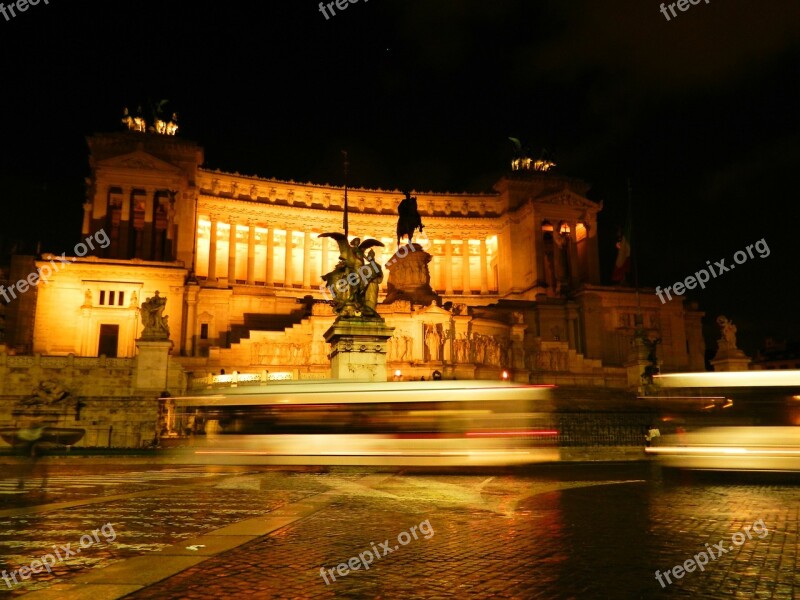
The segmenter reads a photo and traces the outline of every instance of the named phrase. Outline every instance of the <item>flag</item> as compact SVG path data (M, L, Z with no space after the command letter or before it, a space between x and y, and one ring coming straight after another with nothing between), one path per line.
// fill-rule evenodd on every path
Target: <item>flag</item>
M627 221L624 229L620 236L616 245L618 252L612 276L612 281L623 284L626 280L627 276L631 269L631 255L632 251L631 242L631 215L629 210Z

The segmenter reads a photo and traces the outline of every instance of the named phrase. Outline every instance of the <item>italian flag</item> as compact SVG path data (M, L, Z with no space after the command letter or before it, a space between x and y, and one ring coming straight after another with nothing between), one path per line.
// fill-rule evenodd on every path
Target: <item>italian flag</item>
M629 214L625 228L621 235L617 244L618 252L612 277L612 281L620 283L624 283L627 275L631 268L631 220Z

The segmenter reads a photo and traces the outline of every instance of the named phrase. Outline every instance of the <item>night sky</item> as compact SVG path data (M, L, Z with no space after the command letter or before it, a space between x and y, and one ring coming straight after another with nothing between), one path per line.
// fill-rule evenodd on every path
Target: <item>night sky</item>
M738 326L740 345L751 356L766 336L800 340L798 301L797 169L800 164L800 85L800 4L794 1L705 0L667 21L654 0L526 1L361 0L326 20L313 0L253 2L103 2L87 0L43 0L7 21L0 14L0 116L0 188L4 209L0 222L1 247L31 251L40 240L42 251L63 252L79 238L88 154L84 136L95 132L120 130L121 109L168 98L168 110L180 113L181 136L204 145L207 167L267 177L342 184L340 149L350 151L351 185L424 191L486 191L505 172L513 149L507 137L519 137L537 157L544 148L558 164L557 172L591 182L590 199L605 202L600 218L601 256L605 282L610 282L617 228L626 221L629 178L632 185L635 244L641 285L666 287L706 266L764 238L771 255L750 260L690 294L706 312L707 342L715 347L717 314L726 314Z

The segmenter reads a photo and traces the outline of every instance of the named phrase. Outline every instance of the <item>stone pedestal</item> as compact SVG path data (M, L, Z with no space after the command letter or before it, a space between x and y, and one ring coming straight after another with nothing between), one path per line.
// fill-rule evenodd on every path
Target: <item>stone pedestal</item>
M169 354L173 346L172 340L151 341L140 339L135 342L138 350L134 380L134 386L137 391L145 391L159 393L167 389L168 381Z
M441 299L433 290L430 285L430 274L428 265L432 259L431 255L423 250L422 246L416 243L401 245L385 266L390 273L387 286L387 295L383 303L390 304L397 300L408 300L414 304L427 306L434 302L440 305Z
M745 355L743 351L735 348L733 349L720 349L714 358L710 362L715 372L745 371L749 370L749 366L752 359Z
M625 364L628 388L632 390L643 391L646 382L644 376L647 368L653 366L648 357L650 351L645 344L641 335L637 334L633 341L633 345Z
M383 382L388 380L386 361L387 341L391 336L394 328L386 326L383 319L338 318L324 334L324 338L331 346L329 357L331 361L331 379Z

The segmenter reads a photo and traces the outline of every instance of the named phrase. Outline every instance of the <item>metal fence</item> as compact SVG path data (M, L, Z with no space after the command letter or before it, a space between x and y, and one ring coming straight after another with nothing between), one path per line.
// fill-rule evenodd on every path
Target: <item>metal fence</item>
M562 412L555 415L555 426L559 433L557 437L558 445L564 447L591 446L644 446L644 437L648 426L656 421L655 414L645 412L637 413L587 412L575 413Z

